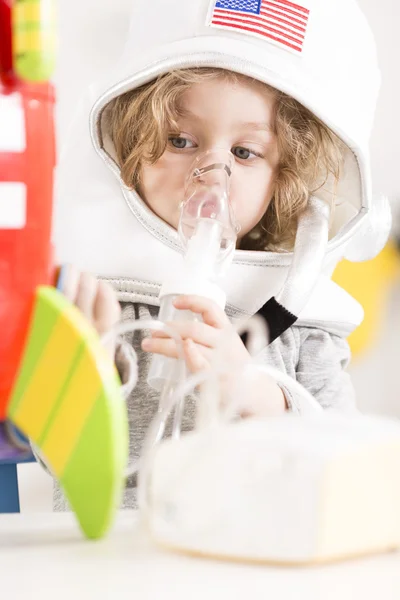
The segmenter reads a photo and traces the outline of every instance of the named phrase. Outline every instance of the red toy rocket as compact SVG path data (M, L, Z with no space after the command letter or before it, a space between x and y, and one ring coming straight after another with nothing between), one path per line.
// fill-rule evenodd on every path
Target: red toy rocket
M51 244L53 177L55 158L53 107L54 91L50 79L54 64L55 31L54 24L54 0L0 0L0 463L11 456L14 441L9 434L8 424L12 423L36 445L54 475L60 482L85 534L94 538L103 535L112 521L124 486L124 474L128 453L128 428L126 410L120 394L120 383L114 366L91 325L52 285L56 279Z

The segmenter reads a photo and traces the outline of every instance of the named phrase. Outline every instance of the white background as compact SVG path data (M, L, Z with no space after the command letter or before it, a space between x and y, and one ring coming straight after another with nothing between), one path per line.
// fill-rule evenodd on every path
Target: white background
M110 70L122 51L128 27L130 7L135 0L59 0L60 46L56 79L58 91L57 121L59 149L63 145L70 122L80 97L91 81L97 81L105 73ZM360 0L377 39L383 80L381 94L376 116L376 122L371 143L375 191L387 194L393 202L400 198L399 155L398 149L400 129L397 111L400 104L400 45L398 34L400 19L400 4L395 0ZM400 416L400 385L396 374L399 370L398 361L400 346L400 312L397 307L400 300L400 289L394 289L390 302L388 316L377 347L370 351L361 361L355 362L351 369L358 394L360 406L369 411L385 413ZM35 464L20 467L20 481L23 510L51 509L51 481Z

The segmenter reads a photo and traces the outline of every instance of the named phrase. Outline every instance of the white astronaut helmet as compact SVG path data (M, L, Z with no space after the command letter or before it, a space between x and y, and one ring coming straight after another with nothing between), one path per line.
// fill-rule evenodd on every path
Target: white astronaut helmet
M68 159L60 177L69 199L59 204L56 229L72 227L74 243L64 234L58 248L59 257L114 281L121 298L158 304L158 293L167 271L175 269L181 260L182 251L177 232L151 211L137 192L123 184L108 128L107 105L116 97L175 69L195 67L212 67L230 70L257 79L293 97L323 121L345 143L344 163L337 189L332 220L328 209L329 183L310 198L309 205L299 222L294 251L287 253L236 250L231 268L223 283L227 298L227 313L236 318L262 313L269 322L271 341L298 319L308 323L329 321L344 328L340 333L346 335L362 320L360 308L346 293L331 282L330 277L338 261L347 255L352 260L364 260L378 254L386 241L390 226L390 215L387 201L373 198L368 147L380 81L374 38L356 0L239 0L136 0L132 5L131 25L124 53L108 81L102 83L90 116L90 135L96 151L108 168L92 153L76 146L71 156L78 168L72 191Z

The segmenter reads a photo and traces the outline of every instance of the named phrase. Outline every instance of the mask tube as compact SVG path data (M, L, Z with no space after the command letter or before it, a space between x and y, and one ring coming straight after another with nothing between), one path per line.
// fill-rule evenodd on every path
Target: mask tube
M229 199L230 182L234 163L232 154L225 150L212 150L199 155L192 164L187 178L178 231L185 251L181 270L173 279L164 282L160 294L160 309L159 318L162 322L177 321L200 320L199 315L176 309L173 304L176 297L183 294L197 295L209 298L224 309L226 300L223 290L218 286L217 281L226 271L231 263L236 244L237 235L239 231ZM149 385L160 392L167 381L179 381L187 375L185 361L154 355L151 364L148 377Z

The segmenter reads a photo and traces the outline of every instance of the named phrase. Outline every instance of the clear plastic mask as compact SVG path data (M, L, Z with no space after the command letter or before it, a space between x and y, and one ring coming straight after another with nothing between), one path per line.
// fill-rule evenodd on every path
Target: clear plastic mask
M178 231L182 242L185 248L201 222L215 223L215 230L220 241L220 250L218 258L218 262L222 261L235 250L237 235L240 230L236 220L229 196L232 171L234 166L234 159L230 151L217 149L208 151L196 157L190 168L185 187L185 198L181 207L181 214Z

